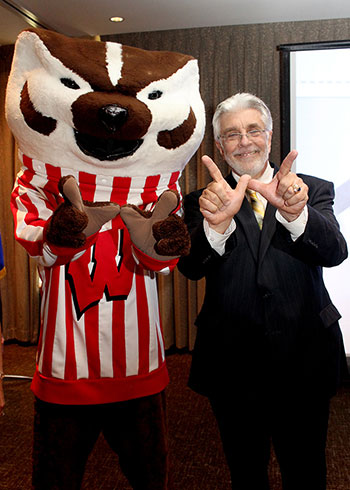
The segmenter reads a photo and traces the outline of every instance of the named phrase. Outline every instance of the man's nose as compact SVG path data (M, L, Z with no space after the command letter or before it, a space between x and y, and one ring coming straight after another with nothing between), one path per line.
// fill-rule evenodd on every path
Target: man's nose
M247 133L241 133L240 141L240 145L242 146L246 146L246 145L250 144L250 139L248 137Z

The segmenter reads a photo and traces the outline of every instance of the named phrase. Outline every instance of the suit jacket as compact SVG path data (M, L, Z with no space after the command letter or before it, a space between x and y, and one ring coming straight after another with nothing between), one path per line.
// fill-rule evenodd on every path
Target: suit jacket
M318 393L330 395L334 393L339 381L341 367L345 365L344 347L338 321L341 316L331 301L322 279L322 267L338 266L347 256L347 247L333 212L334 187L332 183L311 176L299 175L309 187L308 220L304 234L293 243L289 232L275 218L275 208L268 203L261 232L247 198L243 202L242 207L235 217L237 228L227 241L224 255L220 256L210 245L203 230L203 221L198 202L202 190L191 193L184 200L185 218L192 240L190 255L181 259L178 265L181 272L190 279L195 280L206 277L206 291L203 306L196 321L198 328L191 369L189 384L196 391L208 395L228 389L237 390L275 389L277 385L284 386L287 390L313 387ZM226 179L233 189L237 184L231 174Z

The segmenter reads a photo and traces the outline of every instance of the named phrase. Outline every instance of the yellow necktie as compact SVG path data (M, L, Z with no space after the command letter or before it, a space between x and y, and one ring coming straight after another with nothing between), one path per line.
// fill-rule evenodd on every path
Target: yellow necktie
M249 190L248 189L248 193L250 198L250 203L253 210L255 214L260 230L262 229L265 210L263 203L259 199L256 194L255 191Z

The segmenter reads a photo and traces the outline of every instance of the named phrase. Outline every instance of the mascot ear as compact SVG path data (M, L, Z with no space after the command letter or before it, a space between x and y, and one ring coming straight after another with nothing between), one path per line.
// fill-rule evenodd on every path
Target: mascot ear
M38 75L44 66L48 64L49 53L39 36L34 30L26 30L19 35L15 46L15 53L6 93L6 116L10 127L16 127L16 122L25 119L26 125L39 133L47 135L51 133L56 127L56 121L49 117L45 117L33 103L29 91L29 85L32 93L40 92L40 76L30 76L34 73Z
M67 70L59 59L53 57L45 44L45 39L48 35L43 29L30 29L22 32L18 37L15 47L15 53L6 93L6 116L9 124L15 135L29 128L36 132L33 136L34 140L40 135L49 136L56 128L57 120L44 114L52 104L55 97L55 88L53 84L50 92L43 90L43 84L51 86L53 80L66 76Z
M41 94L41 81L40 71L47 71L49 52L38 35L34 32L30 31L25 31L20 34L18 42L16 44L16 50L12 72L7 89L7 99L6 103L8 120L15 116L24 118L26 125L38 133L47 136L53 132L56 128L57 121L50 117L45 116L37 105L33 101L31 95ZM39 95L42 107L45 107L48 101ZM37 74L32 77L31 74ZM44 66L46 70L42 70Z
M43 61L48 54L47 48L44 45L38 34L33 30L26 30L21 32L16 41L14 60L12 67L12 71L15 79L14 82L21 83L22 78L22 87L26 79L28 72L40 67Z

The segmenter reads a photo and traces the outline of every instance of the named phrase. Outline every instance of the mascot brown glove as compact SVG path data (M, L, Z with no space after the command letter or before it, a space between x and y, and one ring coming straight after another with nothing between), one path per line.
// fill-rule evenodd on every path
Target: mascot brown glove
M183 220L179 217L171 213L176 209L179 203L179 196L176 191L168 190L161 195L155 205L153 212L142 211L134 205L121 207L120 214L130 234L132 242L142 252L151 257L163 261L175 258L189 253L190 243L190 237L186 226Z
M121 207L117 204L108 202L99 202L93 203L82 200L81 194L76 179L71 175L59 179L59 190L64 198L64 202L60 204L54 212L48 227L46 237L48 242L58 246L78 248L83 246L87 238L97 232L106 223L118 215Z

